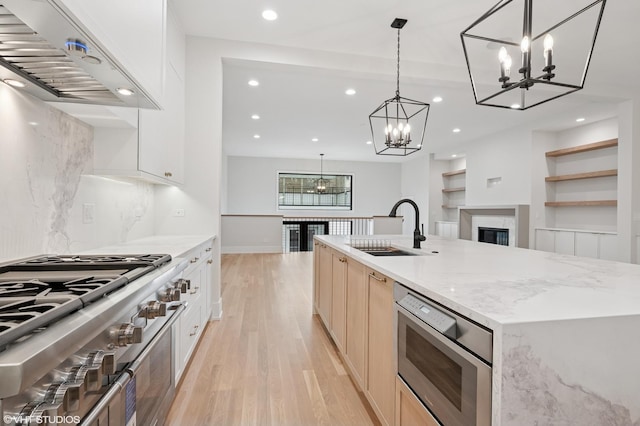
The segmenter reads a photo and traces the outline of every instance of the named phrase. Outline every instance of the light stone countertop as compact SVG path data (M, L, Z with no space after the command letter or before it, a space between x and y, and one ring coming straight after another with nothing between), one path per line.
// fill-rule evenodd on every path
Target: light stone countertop
M422 243L421 256L376 257L362 252L350 246L352 242L350 236L316 236L319 240L405 285L492 329L504 324L630 315L640 315L640 265L577 257L532 250L430 236ZM374 236L370 237L352 237L360 241L367 239L389 241L392 246L411 248L413 240L411 236Z

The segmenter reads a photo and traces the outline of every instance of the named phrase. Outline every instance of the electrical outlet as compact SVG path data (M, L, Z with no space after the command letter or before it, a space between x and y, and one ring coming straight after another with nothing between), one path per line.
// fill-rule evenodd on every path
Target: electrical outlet
M94 222L94 220L95 204L91 203L84 203L83 206L82 215L82 219L84 224L90 224Z
M173 216L176 217L184 217L185 215L185 210L183 209L177 208L179 209L175 209L174 212Z

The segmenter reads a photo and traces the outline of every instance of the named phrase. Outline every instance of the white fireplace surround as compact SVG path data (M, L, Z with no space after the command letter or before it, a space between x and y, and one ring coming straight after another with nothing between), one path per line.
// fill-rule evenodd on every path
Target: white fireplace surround
M509 230L509 246L514 247L529 248L529 205L504 205L500 206L459 206L459 238L474 241L478 241L478 227L504 228Z
M482 227L503 229L507 229L509 231L508 246L515 246L516 225L515 216L490 216L472 215L472 232L471 241L479 241L479 228Z

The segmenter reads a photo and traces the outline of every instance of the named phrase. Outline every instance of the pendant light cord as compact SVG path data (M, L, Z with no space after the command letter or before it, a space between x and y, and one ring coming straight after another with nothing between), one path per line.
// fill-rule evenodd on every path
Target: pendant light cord
M399 91L400 71L400 28L398 28L397 45L397 82L396 97L399 97Z

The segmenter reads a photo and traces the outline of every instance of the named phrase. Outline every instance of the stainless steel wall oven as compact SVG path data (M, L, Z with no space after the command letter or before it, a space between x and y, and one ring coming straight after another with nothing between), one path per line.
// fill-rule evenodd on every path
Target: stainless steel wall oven
M398 375L408 385L427 408L444 426L487 426L491 424L492 336L491 331L395 282L394 292L397 327L396 331Z

